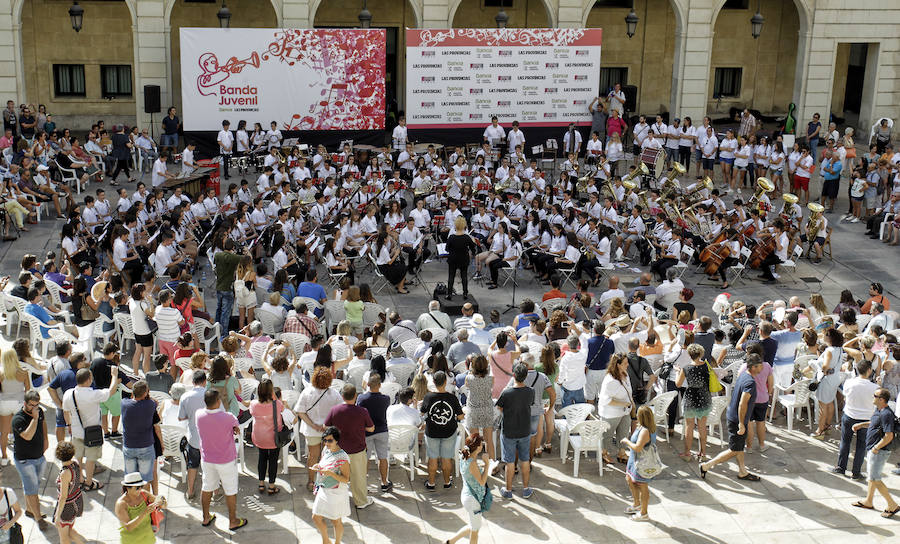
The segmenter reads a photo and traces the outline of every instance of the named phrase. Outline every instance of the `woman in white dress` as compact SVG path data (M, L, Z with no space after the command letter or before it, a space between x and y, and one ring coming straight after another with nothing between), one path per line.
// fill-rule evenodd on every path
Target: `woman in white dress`
M331 542L328 537L327 520L331 520L335 533L335 542L340 542L343 534L343 525L342 518L350 516L349 490L348 485L350 478L350 458L339 446L340 431L336 427L332 426L326 428L322 434L323 454L321 460L310 468L317 473L315 498L312 510L312 520L320 532L323 543Z

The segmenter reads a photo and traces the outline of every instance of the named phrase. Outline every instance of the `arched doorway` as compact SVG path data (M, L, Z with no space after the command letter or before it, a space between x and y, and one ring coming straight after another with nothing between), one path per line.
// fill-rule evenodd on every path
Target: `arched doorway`
M452 28L491 28L496 26L495 17L500 10L500 7L485 7L484 0L450 0L449 18ZM552 11L545 0L520 0L512 3L512 6L503 8L508 17L507 27L518 28L547 28L555 26L552 15Z
M680 20L670 0L638 0L633 3L639 19L633 38L627 38L625 18L631 8L631 3L618 1L592 2L586 20L585 27L603 29L600 81L600 94L604 96L615 83L637 86L637 113L649 115L669 111L671 107L672 88L673 78L662 75L674 73L674 64L678 51L676 41Z
M174 0L174 5L170 6L168 22L170 34L171 95L173 104L181 111L180 32L181 27L218 27L219 23L216 14L220 7L217 3L199 3L182 0ZM230 26L234 28L276 28L278 24L277 15L271 2L267 0L229 0L227 4L232 14ZM162 109L164 113L169 105L163 104Z
M383 0L368 0L366 7L372 14L371 28L383 28L386 33L386 79L385 84L387 103L389 110L395 102L400 109L405 95L403 91L405 83L405 50L406 46L405 28L415 28L419 26L418 16L413 5L409 1ZM359 0L323 0L318 5L313 18L315 28L358 28L360 24L357 16L363 5Z
M83 28L77 33L73 30L68 13L70 4L53 0L20 0L13 4L13 15L20 24L21 86L20 93L25 102L45 105L57 126L78 129L88 128L99 119L103 119L108 127L118 123L133 125L135 121L135 76L132 2L86 1L80 3L85 11Z
M798 36L804 23L794 1L780 0L760 0L759 10L766 20L758 39L752 38L750 20L757 8L757 3L746 0L719 0L719 12L713 14L714 30L712 44L708 90L707 110L713 117L727 114L732 107L757 109L765 114L786 112L790 103L798 98L795 81L798 63Z

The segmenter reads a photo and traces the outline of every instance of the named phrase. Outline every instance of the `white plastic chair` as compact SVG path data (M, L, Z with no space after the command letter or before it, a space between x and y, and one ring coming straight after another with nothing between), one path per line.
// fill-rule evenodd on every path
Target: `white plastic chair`
M603 473L603 462L602 458L603 440L603 436L609 429L608 421L591 419L583 421L577 424L572 428L568 437L568 444L574 449L574 457L573 476L577 478L582 452L586 456L589 451L595 451L599 467L600 476L602 477ZM561 461L565 464L565 455Z
M743 283L743 275L745 272L752 252L750 248L746 246L742 246L739 258L739 262L727 269L727 275L730 275L729 284L733 283L739 280Z
M161 405L166 400L172 400L172 397L167 393L162 392L153 390L149 390L149 397L157 403L157 405Z
M309 337L301 333L282 333L281 338L282 342L291 346L294 356L298 359L303 355L309 342Z
M789 389L793 380L793 371L794 365L778 365L773 368L773 379L774 385L768 421L772 422L777 404L779 395L783 392ZM805 358L809 356L804 356L795 360L795 365L802 360L801 367L806 365L810 361L814 361L817 357L813 356Z
M92 338L95 340L100 340L103 346L113 340L117 333L115 322L104 314L100 313L98 317L95 321L92 333ZM106 324L112 325L111 329L104 331L103 329Z
M344 377L345 381L354 385L359 392L363 389L362 384L362 379L364 375L368 369L363 365L359 365L361 366L356 366L351 369L346 371Z
M569 442L569 436L576 425L584 421L590 416L594 409L593 405L586 403L577 403L564 407L555 414L559 417L554 420L554 428L560 435L560 459L564 461L566 456Z
M665 430L667 442L669 440L668 421L668 415L667 413L668 407L677 396L677 391L668 391L657 396L649 402L650 406L653 411L655 421L658 427L661 425Z
M276 333L275 327L276 323L275 318L270 312L264 311L257 311L254 315L261 325L262 329L262 333L272 338L277 339L280 337L280 333Z
M240 393L241 397L245 402L250 400L255 396L259 383L260 382L253 378L244 378L238 380L240 387Z
M803 248L799 243L795 248L790 258L783 262L777 265L779 268L786 273L788 273L792 276L796 274L797 261L798 261L803 252Z
M802 410L806 408L809 421L809 428L812 429L814 416L813 417L809 387L811 380L807 379L803 379L796 382L789 387L782 389L782 393L778 396L778 403L787 409L787 421L788 431L792 431L795 412L798 418L802 419ZM793 391L793 393L787 393L787 391Z
M251 358L234 358L234 369L239 372L244 376L250 375L251 377L253 374L253 370L254 360Z
M41 327L49 328L51 332L55 328L61 331L62 324L52 325L45 325L37 318L29 314L23 312L20 316L28 326L30 335L30 342L33 348L40 346L40 352L45 361L48 357L49 349L55 342L52 337L44 338L41 332Z
M397 425L389 427L388 431L389 435L389 457L402 456L408 464L410 481L411 483L415 480L416 467L418 460L418 452L417 441L419 429L415 426L411 425ZM390 462L388 465L388 477L390 469Z
M402 387L409 385L411 377L416 370L416 365L404 364L393 365L386 371L394 377L396 382Z
M179 461L181 469L181 483L186 482L187 468L185 459L182 454L180 446L182 438L186 437L186 429L182 427L174 425L161 425L162 442L163 450L162 455L164 459L170 459Z
M188 371L190 369L191 361L191 357L183 357L175 359L175 365L179 368L184 372Z
M256 369L263 369L263 357L265 353L267 346L266 342L252 342L250 346L250 353L254 363L253 368Z
M415 353L418 348L423 342L417 337L405 341L401 343L401 346L404 351L406 357L415 361Z
M380 392L383 394L388 396L391 404L394 404L396 396L400 389L401 389L400 384L392 382L381 384Z
M3 296L5 299L4 309L6 317L6 335L11 337L11 327L14 320L17 325L16 338L21 333L22 319L26 305L29 303L21 298L12 295L8 293L4 293Z
M363 318L363 328L369 328L373 327L375 323L381 321L380 314L386 313L385 307L379 304L370 302L366 302L364 305ZM385 334L388 329L388 324L386 323Z
M446 343L449 336L448 332L442 328L433 327L424 329L432 333L432 343L440 341L445 347L446 350L450 346Z
M338 300L327 300L324 305L324 316L323 316L327 332L330 333L336 325L339 322L346 319L346 312L344 308L344 301Z
M133 349L135 346L135 338L132 319L129 313L114 312L113 317L117 327L118 333L121 343L120 347L124 352L126 348L126 342L131 341Z
M307 297L295 297L301 299L307 306L308 310L311 312L318 310L324 312L324 306L317 300Z
M677 263L670 268L677 270L676 277L681 278L685 273L688 267L688 263L692 261L695 251L693 248L688 246L682 249L682 256L678 263Z
M212 323L204 319L195 316L193 319L192 330L194 337L198 339L200 343L204 344L204 349L207 354L211 354L212 344L217 343L221 351L221 344L220 340L221 334L221 326L218 322Z
M724 439L722 428L722 416L726 409L730 400L729 396L714 396L711 400L711 410L707 417L707 423L710 435L714 435L716 426L719 430L718 435L720 439Z

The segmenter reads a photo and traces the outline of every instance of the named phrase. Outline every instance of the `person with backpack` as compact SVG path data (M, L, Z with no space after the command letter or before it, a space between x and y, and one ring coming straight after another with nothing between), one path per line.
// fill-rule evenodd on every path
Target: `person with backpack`
M627 358L628 362L627 369L632 388L632 395L635 405L639 406L645 404L648 397L648 393L652 388L657 378L653 371L649 361L644 357L640 356L638 352L640 348L641 342L639 338L631 338L629 341Z
M864 500L854 502L851 506L867 509L874 509L873 501L876 490L887 502L887 508L880 514L884 518L891 518L900 512L900 507L893 498L883 480L883 470L893 450L900 445L897 435L900 425L894 413L888 405L890 398L890 391L880 387L874 394L873 402L875 409L870 421L854 424L851 430L855 431L867 427L866 442L867 453L866 457L868 486L867 495Z
M238 400L241 390L239 381L234 377L226 359L224 356L219 355L213 359L206 386L207 390L215 390L219 392L221 402L223 409L237 417L241 409L241 401Z
M626 467L626 481L633 497L633 504L625 509L625 513L629 515L632 521L649 521L648 511L649 493L649 485L650 478L641 475L639 464L639 458L649 452L648 445L656 445L656 428L655 419L652 409L647 406L641 406L637 411L637 418L638 426L632 433L631 438L623 438L620 444L630 450Z

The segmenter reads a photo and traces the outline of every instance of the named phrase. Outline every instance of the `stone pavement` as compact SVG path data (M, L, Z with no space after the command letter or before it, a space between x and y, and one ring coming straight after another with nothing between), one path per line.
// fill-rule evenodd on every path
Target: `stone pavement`
M731 478L735 465L720 466L703 482L696 467L676 457L681 448L680 435L661 441L663 460L670 468L651 484L651 523L633 523L622 512L630 499L620 465L598 476L595 458L582 459L579 478L572 477L571 451L567 463L560 463L556 440L553 454L536 460L532 481L538 493L531 499L500 500L495 478L495 502L480 536L482 542L505 542L522 535L527 542L617 542L776 543L888 541L900 535L898 520L884 520L875 512L850 507L850 503L864 493L864 484L827 473L836 460L837 436L823 443L808 438L806 422L788 433L781 417L770 431L775 447L748 456L748 466L762 475L763 482L746 485ZM257 495L254 452L250 449L246 458L251 471L242 475L238 514L250 518L250 525L236 534L228 533L224 504L215 505L219 529L201 528L199 506L184 503L184 486L167 465L161 474L160 492L167 496L170 508L160 533L162 543L255 542L268 538L276 542L318 542L318 535L310 521L311 495L305 491L306 472L292 457L290 473L278 480L284 491L275 497ZM801 261L794 279L784 275L777 285L764 285L752 279L729 290L734 297L758 303L768 299L822 292L830 308L845 287L863 299L870 280L885 283L887 297L898 300L893 280L900 265L898 251L862 236L864 225L837 224L838 214L831 214L835 260L815 265ZM345 542L442 542L466 521L459 500L459 485L432 493L424 491L421 466L412 485L403 466L391 467L396 491L382 496L373 485L377 502L367 510L355 512L346 525ZM118 523L112 511L122 473L121 444L104 445L103 463L113 469L100 475L107 489L86 494L85 513L75 526L83 535L100 542L118 542ZM45 220L24 237L11 243L0 243L0 274L16 276L22 253L33 252L42 258L47 250L57 250L61 222ZM409 295L376 294L378 301L413 319L422 311L436 282L446 282L446 266L435 261L424 267L425 286L411 286ZM486 317L490 309L500 309L513 298L509 288L490 291L474 284L470 287ZM684 279L696 292L698 311L707 313L719 288L696 285L704 277L689 271ZM515 300L539 299L545 288L523 273ZM55 502L56 466L52 465L41 492L43 511L50 512ZM22 518L27 543L58 542L55 530L41 534L31 520ZM0 483L22 492L15 469L6 466L0 473ZM709 454L720 452L719 438L710 438ZM900 477L888 476L888 487L898 490ZM214 294L207 288L208 308L214 308ZM3 337L0 346L6 348L12 339ZM50 461L55 444L51 428ZM798 278L814 278L821 281L808 283ZM845 210L843 200L836 209Z

